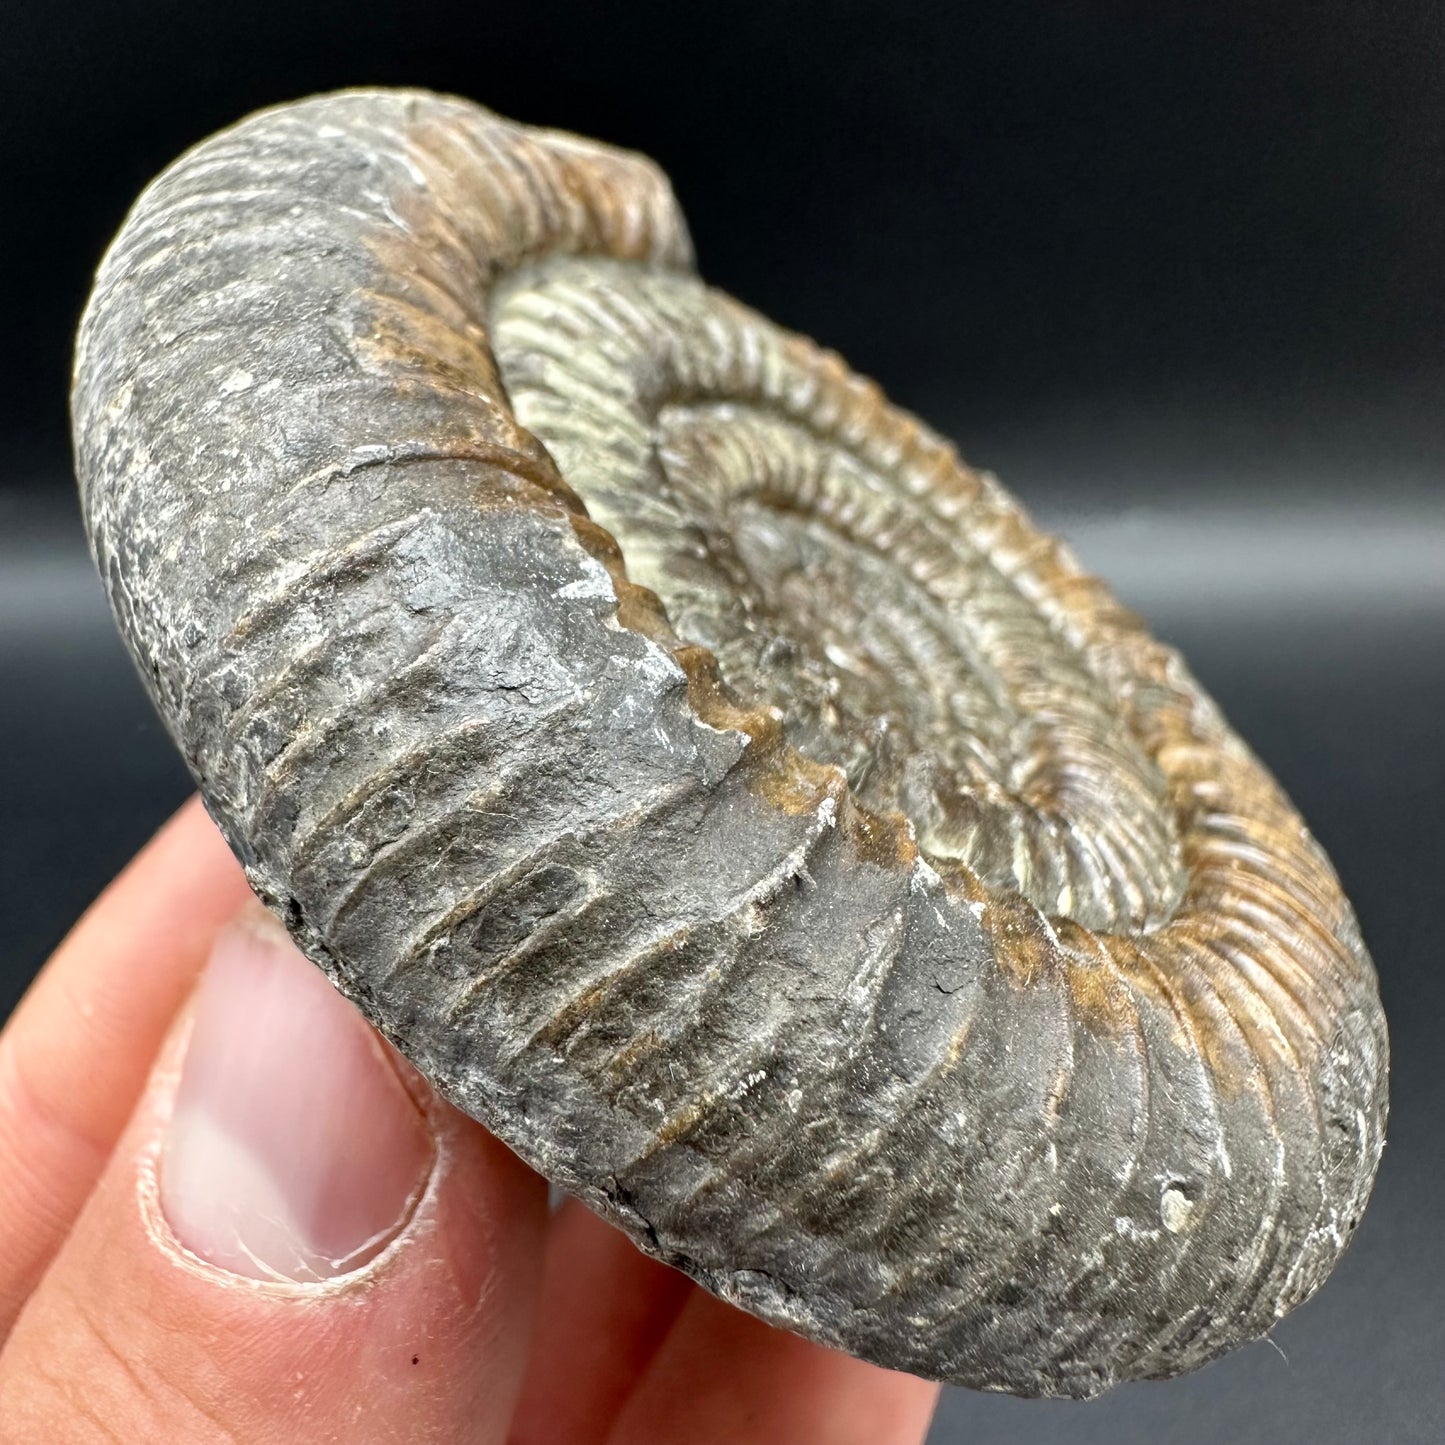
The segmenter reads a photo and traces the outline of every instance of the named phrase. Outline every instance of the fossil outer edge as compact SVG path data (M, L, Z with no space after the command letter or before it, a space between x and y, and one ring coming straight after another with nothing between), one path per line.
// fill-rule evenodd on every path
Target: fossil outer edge
M105 259L80 330L73 401L77 464L90 541L123 635L214 816L259 894L344 992L448 1097L655 1255L762 1318L896 1369L1023 1394L1092 1395L1123 1379L1174 1375L1260 1334L1322 1283L1362 1214L1383 1142L1388 1044L1373 971L1330 866L1280 792L1184 670L997 487L831 357L696 282L684 224L662 175L644 159L424 93L371 91L321 97L255 115L183 156L145 191ZM801 663L768 670L767 617L731 593L690 590L659 538L694 493L747 512L758 577L789 547L771 598L832 548L879 597L837 602L873 659L898 649L900 714L933 762L923 784L869 732L852 773L817 740L851 736L829 698L871 674L842 665L811 692ZM946 713L971 687L1006 712L995 754L953 746Z

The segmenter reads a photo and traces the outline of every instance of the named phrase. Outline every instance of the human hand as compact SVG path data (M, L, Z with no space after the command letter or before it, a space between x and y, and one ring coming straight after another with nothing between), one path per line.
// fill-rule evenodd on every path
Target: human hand
M226 847L194 799L163 829L64 941L0 1036L0 1433L4 1442L115 1442L507 1442L517 1445L683 1442L687 1445L916 1445L926 1431L937 1387L824 1350L735 1311L640 1252L575 1201L549 1216L545 1183L478 1125L435 1098L254 903Z

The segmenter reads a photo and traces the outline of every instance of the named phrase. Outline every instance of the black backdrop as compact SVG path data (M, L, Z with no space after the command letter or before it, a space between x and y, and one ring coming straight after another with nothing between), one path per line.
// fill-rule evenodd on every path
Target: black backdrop
M1441 899L1442 715L1445 711L1444 292L1439 275L1445 226L1445 10L1433 2L1040 0L1021 5L773 0L771 4L308 0L73 0L65 6L0 3L0 821L0 1017L77 910L187 788L120 654L79 540L70 490L64 405L70 336L98 253L140 185L182 147L255 106L342 84L409 83L466 93L518 118L576 129L651 152L673 175L709 279L837 348L996 471L1188 657L1293 795L1339 866L1381 968L1395 1051L1391 1145L1359 1240L1324 1293L1261 1343L1181 1383L1128 1388L1088 1408L950 1394L934 1434L939 1442L1445 1441L1445 1251L1439 1223L1442 975L1430 920Z

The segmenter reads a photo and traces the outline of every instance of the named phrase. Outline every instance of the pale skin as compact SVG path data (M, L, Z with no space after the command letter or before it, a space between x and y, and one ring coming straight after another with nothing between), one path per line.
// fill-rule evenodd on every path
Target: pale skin
M168 1128L193 1029L197 988L218 935L251 905L244 876L195 800L177 814L91 908L52 957L0 1037L0 1438L7 1441L271 1442L505 1442L509 1445L752 1445L919 1445L935 1406L937 1387L817 1347L731 1309L640 1252L575 1201L550 1213L545 1183L478 1125L434 1098L402 1064L394 1065L419 1114L429 1165L400 1225L375 1257L316 1282L246 1277L196 1255L175 1235L163 1200Z

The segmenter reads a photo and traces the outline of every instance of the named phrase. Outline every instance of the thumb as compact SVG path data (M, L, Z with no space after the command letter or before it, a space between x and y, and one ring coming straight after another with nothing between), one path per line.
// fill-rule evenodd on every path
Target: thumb
M147 1091L91 1197L19 1319L0 1359L0 1438L32 1440L269 1441L501 1440L524 1364L546 1212L542 1182L476 1125L431 1096L269 917L256 911L222 931L192 1005L161 1052Z

